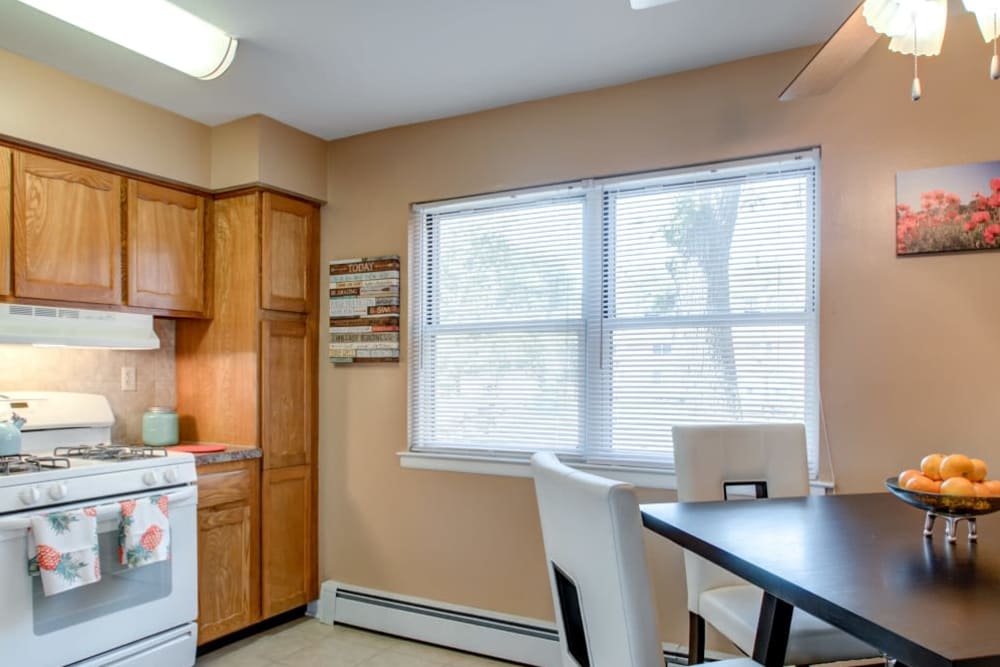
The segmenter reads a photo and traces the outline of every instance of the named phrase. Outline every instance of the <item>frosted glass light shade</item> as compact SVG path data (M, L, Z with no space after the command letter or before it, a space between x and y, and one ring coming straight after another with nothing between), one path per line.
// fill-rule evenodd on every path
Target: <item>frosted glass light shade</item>
M985 41L990 42L998 37L998 25L1000 25L1000 0L964 0L965 7L968 11L973 12L976 16L979 27Z
M677 1L678 0L630 0L630 5L632 9L637 10L645 9L655 7L660 5L667 4Z
M889 47L894 52L924 56L940 55L947 22L948 0L865 0L863 14L868 24L876 31L892 38Z
M196 78L213 79L221 75L233 61L238 41L212 25L165 0L18 0L23 3L94 34Z

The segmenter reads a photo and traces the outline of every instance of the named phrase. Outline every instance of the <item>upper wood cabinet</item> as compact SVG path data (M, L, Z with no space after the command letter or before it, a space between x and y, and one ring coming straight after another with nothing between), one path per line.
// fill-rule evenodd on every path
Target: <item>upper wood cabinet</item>
M0 146L0 296L6 296L11 294L11 256L12 252L11 197L11 150Z
M121 304L121 178L116 175L63 161L15 151L13 157L14 296L105 304Z
M205 311L205 248L206 200L202 197L168 188L129 179L127 197L127 303L134 306L199 314Z
M312 463L314 402L315 339L305 318L289 319L264 319L261 323L261 419L262 445L265 468L275 468Z
M313 293L315 269L312 259L318 225L317 209L310 204L272 193L264 192L262 199L261 260L261 305L263 309L303 313L308 312Z

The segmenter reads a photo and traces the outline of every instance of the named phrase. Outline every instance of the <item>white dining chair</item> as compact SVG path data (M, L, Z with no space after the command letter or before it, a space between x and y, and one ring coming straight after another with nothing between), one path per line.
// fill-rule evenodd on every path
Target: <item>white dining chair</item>
M809 492L805 431L801 424L749 424L735 425L674 426L672 430L679 502L739 500L760 495L770 498L804 496ZM695 663L704 660L706 622L746 653L752 652L763 594L761 589L692 553L684 551L689 617L689 661ZM846 660L879 658L879 652L864 642L802 611L794 610L785 664L810 665Z
M561 663L565 667L663 667L665 663L662 647L658 638L656 616L652 600L642 536L641 520L633 486L575 470L563 464L552 453L535 453L531 465L540 517L548 571L559 631ZM712 663L719 667L761 667L749 658Z

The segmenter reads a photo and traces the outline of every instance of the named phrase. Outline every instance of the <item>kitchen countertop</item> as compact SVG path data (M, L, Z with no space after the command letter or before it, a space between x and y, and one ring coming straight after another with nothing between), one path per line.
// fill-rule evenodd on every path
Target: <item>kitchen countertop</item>
M225 451L200 454L195 454L195 460L196 466L199 466L262 458L262 451L260 448L248 445L238 445L222 443L198 442L185 442L180 444L193 445L221 445L226 447Z

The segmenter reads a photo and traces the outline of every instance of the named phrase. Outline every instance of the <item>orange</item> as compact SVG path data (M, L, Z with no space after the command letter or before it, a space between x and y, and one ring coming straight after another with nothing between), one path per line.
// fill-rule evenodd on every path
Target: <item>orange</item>
M911 469L907 469L900 473L897 479L897 483L899 487L905 488L907 481L912 478L916 476L924 476L919 470Z
M962 454L952 454L947 456L940 462L939 470L940 477L945 480L955 477L961 477L966 479L970 479L974 473L974 465L969 457Z
M906 482L905 487L908 490L927 493L937 493L937 487L934 481L923 475L917 475L912 477Z
M1000 480L987 480L983 482L983 484L989 492L989 496L1000 496Z
M943 482L940 480L932 480L933 490L934 494L935 493L941 494L941 489Z
M978 497L987 497L992 496L989 487L985 484L981 482L973 482L974 495Z
M973 465L973 473L969 478L974 482L982 482L986 477L988 473L988 470L985 462L980 459L972 458L971 461Z
M925 456L921 461L920 468L924 475L933 480L941 480L940 469L940 465L945 455L938 453Z
M941 485L941 493L946 495L963 496L974 496L975 492L973 482L966 478L959 476L947 478Z

